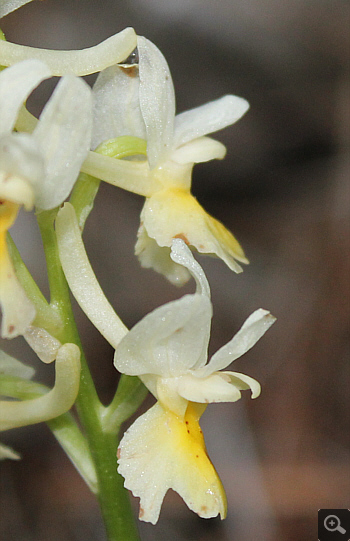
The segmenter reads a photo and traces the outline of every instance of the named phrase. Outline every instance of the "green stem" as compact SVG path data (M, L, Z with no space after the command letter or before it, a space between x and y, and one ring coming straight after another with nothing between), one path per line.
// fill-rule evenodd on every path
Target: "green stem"
M58 337L63 343L68 342L77 344L81 350L81 380L79 392L76 404L79 416L86 433L91 454L95 465L99 490L98 497L109 541L135 541L139 539L132 512L128 494L123 485L123 478L117 473L116 464L117 439L115 434L107 433L103 430L101 416L103 409L98 397L82 348L71 307L69 289L59 261L57 243L53 225L57 212L57 208L52 211L46 211L38 214L38 221L42 236L46 258L51 294L51 301L57 308L64 323L63 330Z

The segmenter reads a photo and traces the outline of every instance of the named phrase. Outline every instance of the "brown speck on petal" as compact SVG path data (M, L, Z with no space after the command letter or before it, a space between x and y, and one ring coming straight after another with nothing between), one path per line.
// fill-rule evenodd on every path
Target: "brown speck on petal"
M206 513L208 510L207 506L201 506L201 512Z
M139 513L139 518L141 519L143 517L144 513L144 509L140 506Z
M117 450L117 459L120 459L121 457L121 450L119 447Z
M178 238L182 240L187 244L185 245L189 245L190 243L185 235L186 234L181 233L174 236L176 237L173 238Z
M129 67L119 66L122 71L129 77L134 78L138 76L138 72L139 72L137 64Z
M12 334L15 329L14 325L10 325L8 328L8 333L11 334Z

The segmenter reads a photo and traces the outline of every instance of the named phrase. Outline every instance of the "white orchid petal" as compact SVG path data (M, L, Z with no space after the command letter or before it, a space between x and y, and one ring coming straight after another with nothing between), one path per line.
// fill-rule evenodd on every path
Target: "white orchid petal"
M10 132L14 127L17 117L20 108L30 94L43 80L48 78L52 75L49 68L42 62L34 59L22 62L0 72L0 116L1 120L0 129L0 135ZM0 49L5 42L0 39Z
M261 387L258 381L251 377L241 373L225 371L226 372L218 372L223 377L228 377L230 380L230 384L234 386L240 390L251 390L251 398L254 399L260 395L261 391Z
M238 121L245 113L249 108L249 104L245 99L231 95L226 95L219 99L182 113L176 116L175 121L174 144L175 148L187 142L207 134L216 132Z
M0 443L0 460L8 459L17 460L21 459L21 455L14 450L10 447Z
M211 304L208 298L202 295L187 295L178 300L168 303L156 309L147 315L129 331L116 350L114 360L115 367L121 372L130 375L156 374L165 377L177 376L198 364L202 366L206 359L210 330L210 322L212 313Z
M260 339L274 322L277 319L267 311L262 309L258 309L254 313L250 315L236 335L224 346L215 353L208 364L197 372L199 377L204 377L224 368L225 368L232 362L241 356L254 346L256 342Z
M90 152L81 167L81 171L116 186L131 192L148 197L161 188L160 182L150 175L150 171L147 162L141 163L117 159L107 156L101 155L95 152Z
M83 80L71 75L62 78L42 113L33 135L39 146L42 154L45 159L46 173L44 182L38 187L36 195L36 207L46 210L58 206L68 196L79 173L81 165L89 152L91 139L92 121L91 114L92 110L91 89Z
M168 64L159 49L151 42L143 37L138 37L137 44L139 59L140 93L140 105L143 118L145 123L147 136L147 150L148 158L151 169L166 158L173 145L173 137L175 110L175 97L173 84Z
M186 422L165 409L158 403L147 412L137 419L124 435L118 450L118 471L125 479L125 487L132 491L135 497L140 497L140 520L155 524L158 519L163 499L168 489L173 489L183 498L188 507L206 519L220 514L223 519L226 514L226 500L224 490L217 474L207 454L197 418L189 414Z
M5 351L0 350L0 375L8 375L30 380L35 374L35 369L25 364L4 352Z
M173 284L177 286L183 286L190 278L190 274L186 268L181 264L177 264L170 256L170 247L160 247L155 240L149 237L143 223L139 229L137 235L137 242L135 246L135 254L139 259L140 263L143 268L152 268L156 271L162 274Z
M62 344L57 339L52 336L44 329L30 325L26 330L23 335L25 339L31 348L35 352L42 362L47 363L51 363L56 359L58 351Z
M5 41L0 41L0 65L5 66L9 66L23 60L32 58L46 63L54 76L61 76L70 73L81 76L99 72L108 67L126 59L136 46L136 35L133 28L127 28L122 31L114 35L95 46L81 50L56 50L42 49L20 45Z
M206 162L215 159L224 159L226 152L226 147L220 142L208 137L200 137L182 145L174 150L171 155L171 159L177 163L181 164Z
M99 331L115 349L123 336L127 333L127 329L115 312L105 296L98 282L89 262L83 243L76 216L74 209L71 204L66 203L63 208L59 210L56 220L56 229L60 258L63 270L71 290L81 308Z
M35 197L35 192L44 179L45 173L45 166L44 161L37 143L31 135L24 133L10 133L0 137L0 197L4 200L11 201L18 204L23 204L28 211L33 208Z
M138 376L142 382L156 399L158 399L157 392L157 388L158 376L151 374L147 374L143 375Z
M49 420L58 416L69 410L75 401L79 389L80 377L80 350L76 345L67 343L59 349L55 365L56 375L55 385L51 391L44 395L34 399L15 402L13 401L1 401L0 412L0 430L5 430L37 423Z
M0 18L1 18L12 12L16 10L22 6L30 2L32 0L2 0L0 6Z
M120 136L127 135L131 135L146 139L146 131L140 108L139 99L139 86L140 82L138 74L138 65L133 65L126 67L116 65L108 68L100 73L93 87L93 116L94 126L92 144L92 149L94 149L101 143L106 140Z
M216 373L203 378L199 378L192 374L185 375L176 379L173 383L176 387L178 394L182 397L189 401L201 403L234 402L241 398L241 394L238 388L230 383L222 377L221 373Z

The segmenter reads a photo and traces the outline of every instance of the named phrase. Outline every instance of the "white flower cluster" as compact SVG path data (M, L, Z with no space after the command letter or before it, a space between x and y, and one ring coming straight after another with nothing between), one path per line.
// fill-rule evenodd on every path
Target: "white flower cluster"
M125 479L125 486L140 498L140 518L153 523L157 521L165 493L170 487L179 493L190 508L203 517L226 516L226 501L223 487L207 453L198 421L208 403L233 402L241 398L241 391L250 389L254 399L260 392L259 382L243 374L223 370L255 344L275 320L268 311L259 309L248 318L238 333L206 363L212 313L209 284L191 250L220 257L235 273L243 271L238 262L248 263L238 242L222 224L206 213L191 194L191 174L194 164L224 157L226 150L221 143L207 136L239 120L249 107L244 99L231 95L175 116L175 95L169 67L163 55L155 45L129 28L94 47L80 51L47 51L0 41L0 65L6 67L0 74L0 300L2 312L1 336L8 339L22 334L44 362L56 362L56 384L50 392L29 400L1 401L0 431L54 418L70 409L79 390L80 354L78 346L68 342L61 344L60 332L55 333L38 320L35 302L17 273L7 243L7 234L21 206L40 215L62 205L69 196L81 172L145 196L135 251L143 267L152 267L179 286L192 276L197 284L195 292L156 309L128 331L104 296L88 260L81 237L81 227L73 205L67 201L58 212L55 224L60 262L72 293L89 318L115 349L114 367L123 374L139 377L156 399L156 404L132 425L121 440L118 453L118 470ZM55 75L61 78L38 120L32 117L25 108L26 99L42 81ZM0 359L0 378L31 379L32 370L3 353ZM0 18L31 0L8 0L0 4ZM80 76L100 72L92 90ZM130 146L126 153L128 160L117 159L121 141ZM12 450L0 446L0 457L17 457ZM136 46L136 62L124 63Z

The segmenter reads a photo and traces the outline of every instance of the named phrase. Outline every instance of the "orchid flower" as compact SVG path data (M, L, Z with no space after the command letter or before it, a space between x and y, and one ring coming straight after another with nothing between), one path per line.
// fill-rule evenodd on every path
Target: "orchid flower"
M146 316L128 332L102 292L87 258L74 208L67 202L57 215L56 230L62 267L71 290L82 309L101 333L116 350L114 364L121 373L138 376L157 399L157 403L131 426L121 441L118 453L119 473L125 477L125 486L141 499L140 518L153 523L157 521L165 493L170 487L181 495L189 507L203 517L226 516L225 494L220 480L206 452L204 440L198 421L209 402L234 402L241 397L241 390L251 389L253 399L260 394L260 384L252 378L243 374L222 370L252 347L276 319L265 310L259 309L248 318L238 333L206 363L212 313L209 285L203 271L182 239L173 239L171 254L172 260L189 271L197 283L196 292L164 305Z
M174 89L169 68L165 58L156 46L144 37L138 37L137 44L139 63L118 65L108 68L100 73L93 88L94 114L93 149L103 141L125 135L136 136L147 140L147 162L129 161L113 165L113 159L103 156L89 156L82 170L111 183L146 196L146 201L141 214L141 224L135 250L143 267L152 267L163 274L173 283L181 285L189 279L190 275L186 269L172 261L170 257L170 247L174 238L180 238L199 252L218 256L235 272L243 271L237 261L248 263L238 242L224 226L205 211L191 194L191 175L194 164L224 157L227 150L223 144L206 136L239 120L249 107L247 101L237 96L227 95L217 100L175 116L175 102Z
M177 263L185 266L197 282L196 293L169 303L155 310L134 326L121 341L115 352L114 364L119 371L126 374L139 376L157 400L156 404L138 419L126 432L120 444L118 454L119 472L125 479L125 486L140 498L140 519L154 523L157 521L164 496L169 488L178 492L190 508L204 518L210 518L220 514L223 519L226 514L226 498L221 482L207 454L203 437L198 421L208 403L237 401L241 396L241 390L251 389L253 399L260 395L260 385L255 379L240 373L221 370L250 349L261 337L276 319L266 310L259 309L248 318L238 333L206 363L212 310L209 294L209 286L203 271L183 241L177 238L172 245L171 257Z
M37 60L26 60L0 72L0 251L0 302L3 312L1 337L11 338L23 333L32 322L35 316L35 310L18 281L7 249L6 234L15 220L21 204L30 211L35 204L37 211L51 209L59 205L68 196L79 173L80 167L89 149L91 134L91 90L84 81L72 75L67 75L60 80L52 96L46 105L32 134L13 132L19 110L33 89L52 75L50 69L43 63Z
M50 420L68 411L74 403L79 389L80 377L80 350L75 344L67 343L58 349L55 362L56 378L54 387L47 394L26 400L14 401L17 395L26 394L27 385L23 385L23 380L30 380L34 374L34 369L9 356L4 352L0 350L0 395L9 396L10 400L0 400L0 430L2 431ZM0 446L0 458L11 458L15 459L20 457L13 450L5 446ZM4 388L3 384L4 378L8 380L10 376L10 380Z

